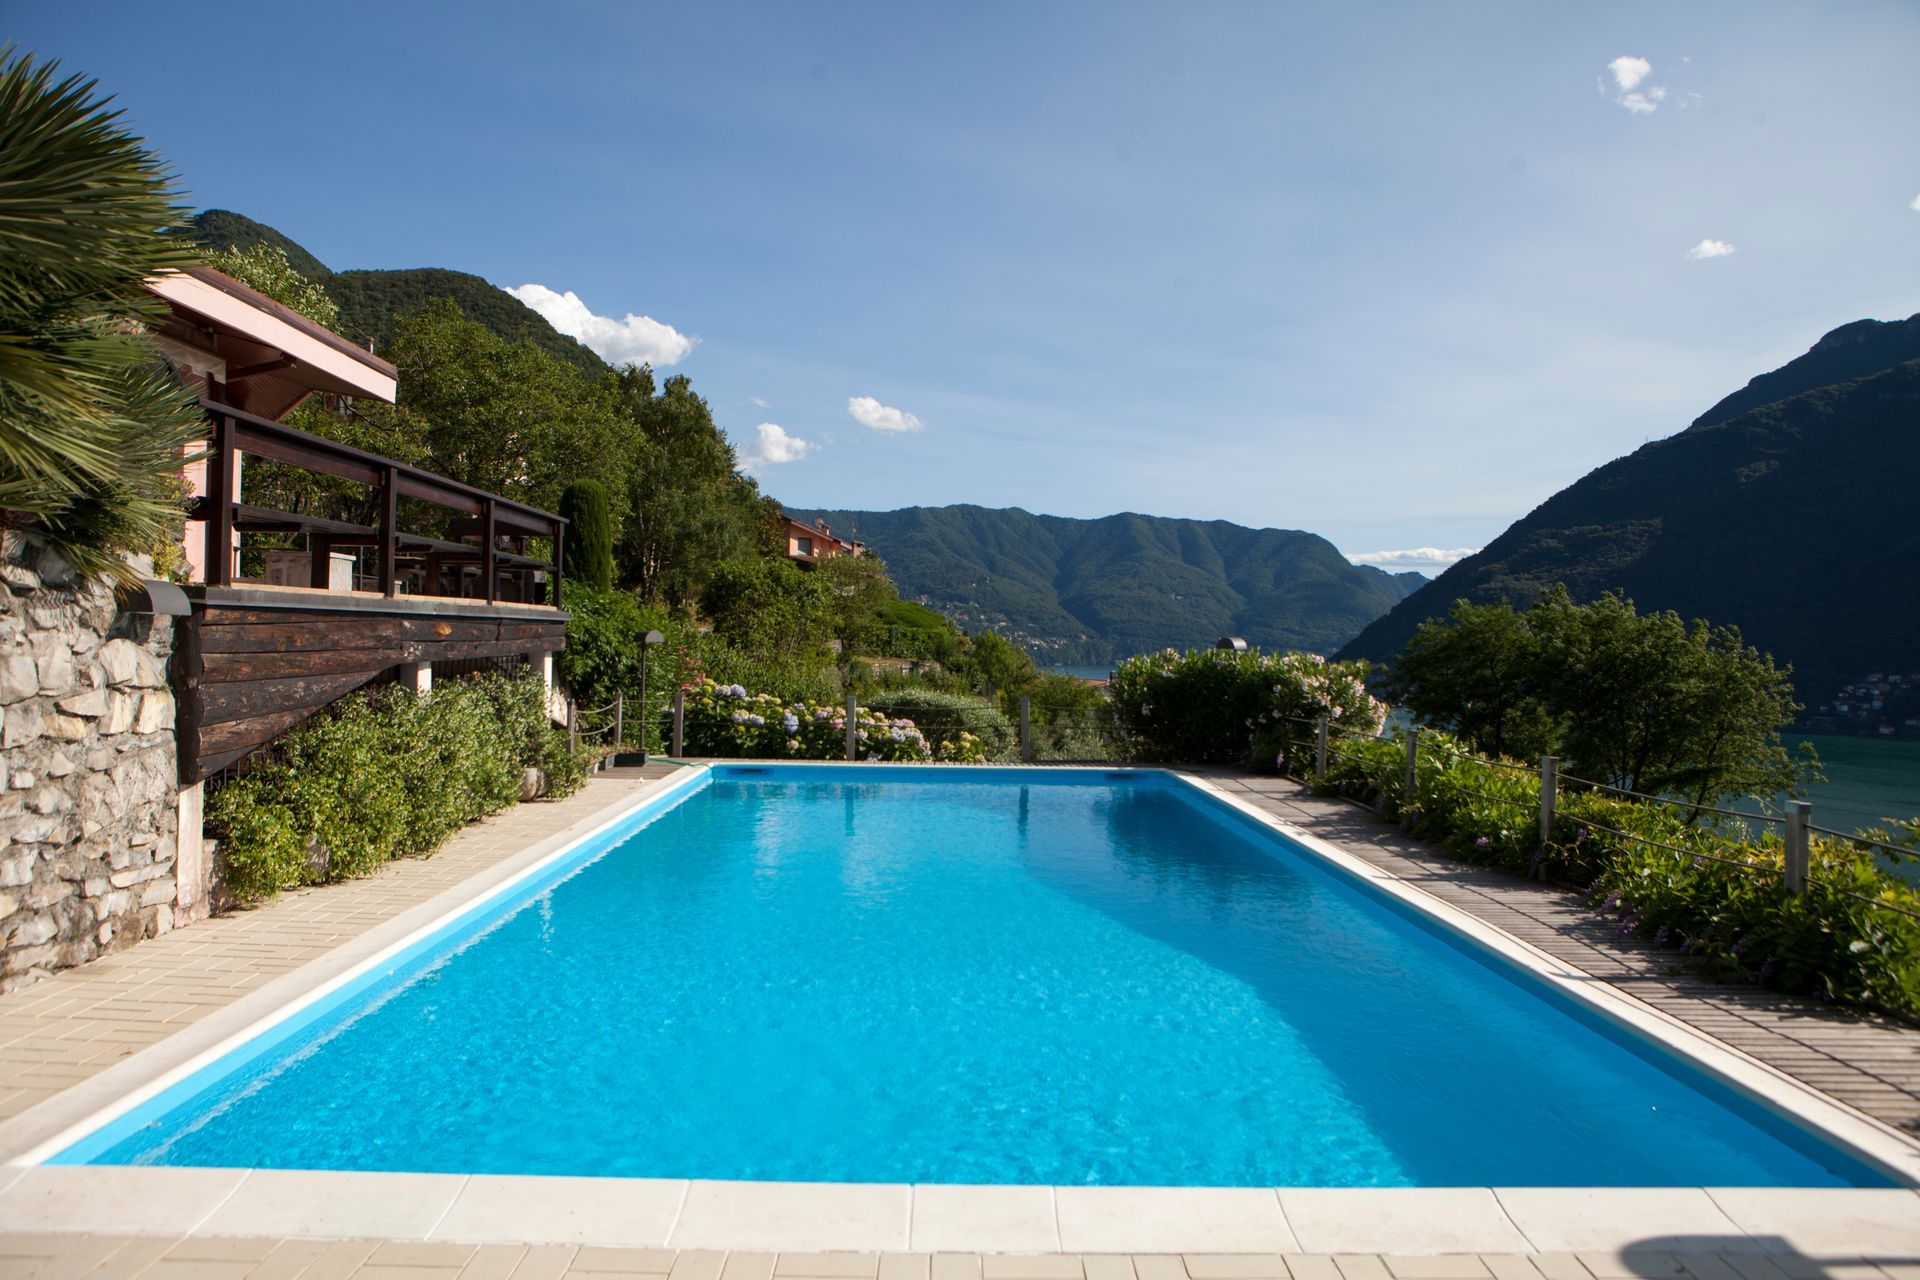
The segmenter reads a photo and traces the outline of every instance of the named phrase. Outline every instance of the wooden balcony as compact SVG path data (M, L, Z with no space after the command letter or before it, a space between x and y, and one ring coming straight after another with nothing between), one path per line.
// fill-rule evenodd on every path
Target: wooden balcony
M329 704L400 666L523 657L537 662L563 646L567 615L558 607L564 519L382 456L347 446L210 401L203 401L213 424L205 494L189 512L206 529L205 581L185 587L192 611L176 632L174 671L181 780L193 783L244 757ZM242 456L259 458L366 486L347 506L315 515L239 501ZM280 554L307 557L307 585L242 579L235 571L246 534L276 534ZM329 587L342 551L371 566L349 590ZM425 531L401 528L402 500L426 503Z

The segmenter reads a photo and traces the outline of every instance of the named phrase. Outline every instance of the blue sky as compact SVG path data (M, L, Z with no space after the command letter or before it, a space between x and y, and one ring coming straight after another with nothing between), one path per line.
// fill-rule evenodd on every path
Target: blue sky
M1128 510L1318 531L1350 554L1477 546L1591 467L1677 429L1721 396L1847 321L1920 309L1920 5L1859 0L1828 4L530 5L198 5L164 25L149 5L7 3L9 38L99 78L179 171L197 205L235 209L279 227L335 267L451 266L592 316L604 351L676 359L772 491L791 505L877 508L967 501L1084 517Z

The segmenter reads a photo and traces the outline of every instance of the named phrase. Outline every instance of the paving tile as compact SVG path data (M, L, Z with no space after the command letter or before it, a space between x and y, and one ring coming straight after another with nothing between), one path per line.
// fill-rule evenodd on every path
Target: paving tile
M994 1253L1038 1253L1060 1248L1052 1189L1042 1186L985 1186L923 1185L914 1187L910 1243L913 1250Z
M1063 1187L1056 1190L1056 1210L1062 1248L1073 1251L1124 1252L1135 1254L1203 1252L1291 1252L1298 1248L1273 1190L1258 1188Z
M1413 1188L1307 1189L1283 1188L1278 1193L1281 1206L1300 1248L1311 1252L1420 1254L1513 1252L1531 1249L1529 1239L1516 1227L1491 1191L1481 1188Z
M931 1268L931 1254L923 1252L889 1253L881 1255L877 1280L930 1280Z
M1710 1188L1707 1193L1719 1209L1738 1226L1752 1235L1768 1254L1793 1253L1814 1256L1920 1257L1920 1193L1904 1189L1781 1188Z
M908 1250L912 1189L902 1184L824 1184L696 1181L692 1184L669 1243L677 1247L795 1251L852 1248L877 1252Z
M719 1280L725 1261L725 1253L717 1250L697 1249L686 1249L678 1252L674 1259L669 1274L671 1280Z
M1655 1252L1582 1251L1577 1256L1589 1273L1601 1280L1661 1280L1665 1277L1682 1277L1687 1273L1675 1255Z
M1082 1280L1085 1274L1082 1259L1075 1255L1049 1254L987 1254L982 1260L984 1280Z
M175 1239L161 1236L130 1239L115 1250L92 1271L85 1273L89 1280L129 1280L142 1275L176 1243Z
M475 1245L459 1243L435 1243L408 1241L389 1241L378 1244L366 1261L367 1266L401 1266L452 1267L456 1269L465 1265L475 1251Z
M797 1280L874 1280L878 1272L881 1255L874 1253L830 1252L780 1253L776 1258L775 1277L791 1277Z
M983 1280L983 1261L980 1256L970 1253L935 1253L930 1261L931 1280Z
M1494 1280L1543 1280L1542 1274L1527 1256L1520 1254L1482 1254L1480 1260Z
M1192 1280L1287 1280L1291 1273L1284 1257L1278 1254L1188 1254L1184 1259L1186 1270Z
M1118 1254L1086 1254L1082 1258L1087 1280L1138 1280L1130 1256Z
M577 1272L619 1272L664 1276L670 1273L677 1255L675 1250L664 1248L619 1248L588 1246L580 1249L570 1264L570 1270Z
M533 1245L524 1254L512 1273L512 1280L559 1280L568 1273L571 1260L578 1250L576 1245Z
M721 1280L771 1280L778 1254L769 1252L736 1251L728 1253L721 1274Z
M249 1280L293 1280L304 1275L309 1267L328 1251L331 1242L315 1240L288 1240L277 1242L275 1248L249 1275Z
M1134 1255L1131 1261L1138 1280L1188 1280L1183 1257L1169 1253Z
M351 1237L381 1240L421 1240L447 1212L467 1180L461 1175L255 1170L194 1230L197 1235L273 1234L282 1236Z
M1499 1188L1495 1194L1507 1215L1535 1249L1582 1252L1619 1250L1628 1241L1632 1251L1669 1252L1757 1251L1758 1246L1702 1190L1683 1188Z
M1284 1256L1294 1280L1340 1280L1340 1272L1330 1255L1306 1255L1289 1253Z
M244 1171L215 1169L40 1166L24 1170L0 1198L0 1231L83 1231L104 1228L131 1234L179 1236L229 1198L245 1177Z
M432 1239L483 1243L580 1244L639 1247L664 1246L687 1190L686 1182L670 1180L576 1177L513 1177L476 1174L468 1179L446 1214L432 1229Z
M1470 1254L1408 1255L1387 1254L1382 1259L1395 1280L1488 1280L1493 1274L1478 1257Z
M529 1252L526 1246L508 1244L486 1244L478 1247L459 1273L460 1280L511 1280L520 1261Z
M1349 1254L1335 1254L1334 1262L1344 1280L1392 1280L1382 1257L1374 1254Z

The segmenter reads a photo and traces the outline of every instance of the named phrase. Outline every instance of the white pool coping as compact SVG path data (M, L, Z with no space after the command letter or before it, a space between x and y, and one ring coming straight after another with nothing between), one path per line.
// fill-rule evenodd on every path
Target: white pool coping
M712 1249L1009 1253L1278 1253L1743 1252L1838 1257L1920 1257L1920 1143L1357 857L1263 811L1198 775L1160 769L1549 984L1616 1026L1685 1058L1731 1088L1892 1174L1905 1188L1398 1188L1036 1187L813 1183L45 1165L50 1156L438 930L453 918L502 895L639 808L698 784L709 770L697 763L628 796L1 1125L0 1231L398 1239ZM781 763L784 768L847 767L843 762Z

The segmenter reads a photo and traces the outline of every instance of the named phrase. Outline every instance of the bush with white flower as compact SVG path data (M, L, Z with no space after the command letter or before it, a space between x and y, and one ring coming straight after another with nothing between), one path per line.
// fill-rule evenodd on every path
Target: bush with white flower
M1366 663L1330 663L1316 654L1171 649L1127 659L1115 668L1110 687L1116 718L1139 758L1180 763L1249 764L1272 769L1290 741L1312 736L1304 724L1325 715L1338 731L1374 734L1383 722L1387 708L1365 690Z
M702 680L685 689L685 749L690 756L745 758L845 759L846 753L846 707L805 701L787 701L770 694L751 693L741 685ZM856 754L860 760L977 762L986 759L987 751L978 737L966 732L932 742L911 718L892 718L866 707L855 707Z

